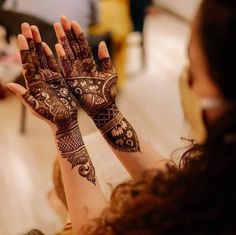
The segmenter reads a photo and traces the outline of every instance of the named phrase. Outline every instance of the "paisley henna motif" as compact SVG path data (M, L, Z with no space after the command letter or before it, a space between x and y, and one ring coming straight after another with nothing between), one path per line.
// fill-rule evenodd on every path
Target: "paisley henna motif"
M65 75L67 83L82 107L93 120L109 144L115 149L126 152L135 152L140 151L137 135L132 127L128 122L121 114L115 104L115 98L117 94L117 74L113 66L110 58L105 58L100 61L100 69L96 64L93 58L90 46L82 33L77 39L76 36L72 29L66 31L66 36L60 39L62 45L67 55L61 58L61 62Z
M78 166L78 171L81 176L86 178L94 184L96 184L95 170L90 159L86 149L83 142L78 125L76 120L73 124L72 122L69 126L60 127L57 132L57 141L59 150L63 153L62 156L64 158L71 164L71 168L73 169Z
M61 152L62 157L66 159L71 165L72 170L73 169L78 166L78 173L83 177L95 184L96 182L95 171L84 145L77 122L77 102L75 98L71 93L68 86L61 73L54 56L46 56L41 43L34 43L31 38L28 41L30 50L21 51L22 62L27 85L27 92L23 95L23 99L41 116L57 126L57 131L56 135L58 147Z
M93 117L95 119L93 119L96 125L107 141L114 149L124 152L136 152L140 151L139 142L136 133L133 128L120 112L115 104L112 104L112 105L106 108L100 112L97 116Z

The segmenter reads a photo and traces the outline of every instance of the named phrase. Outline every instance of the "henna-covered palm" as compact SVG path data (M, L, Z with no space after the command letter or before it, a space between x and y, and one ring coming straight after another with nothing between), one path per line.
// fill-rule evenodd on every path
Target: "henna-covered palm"
M82 32L77 38L72 29L65 30L66 36L60 38L60 41L67 55L61 58L61 63L65 73L66 81L81 105L89 116L93 117L97 115L105 108L115 103L116 92L117 74L114 69L111 62L110 58L106 58L101 60L101 64L100 69L96 64L93 58L90 47Z
M35 41L31 38L27 38L27 43L25 38L21 35L21 40L27 44L28 44L28 49L20 51L22 60L24 76L26 80L27 90L22 96L25 101L36 113L56 126L57 130L56 134L57 144L63 158L65 158L71 165L71 169L78 167L79 174L95 184L96 183L95 172L94 168L84 145L77 122L77 101L71 92L66 82L50 49L40 41ZM33 33L36 38L41 38L38 30L35 26ZM25 29L26 33L31 32L28 23L22 27ZM49 54L45 53L50 50Z
M69 124L77 120L77 103L75 99L69 90L68 86L65 81L58 67L55 59L53 55L47 57L44 53L42 43L34 43L32 39L28 39L29 50L21 50L21 55L23 66L25 76L28 90L23 96L25 100L39 115L48 120L52 123L55 124L58 129L60 129Z
M117 74L112 64L110 57L102 58L99 65L97 65L93 57L89 44L77 23L73 22L71 28L69 21L65 18L61 20L64 21L64 32L61 34L62 29L60 25L55 25L55 29L59 40L64 50L65 55L61 57L61 62L67 83L80 104L91 118L93 119L96 125L110 145L117 150L125 152L135 152L140 151L138 139L134 129L118 110L115 100L117 92Z

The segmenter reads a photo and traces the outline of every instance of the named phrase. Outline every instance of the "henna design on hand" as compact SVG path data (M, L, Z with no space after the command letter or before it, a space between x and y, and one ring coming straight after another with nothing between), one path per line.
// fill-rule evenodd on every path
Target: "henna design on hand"
M71 165L72 170L73 169L78 166L78 173L89 181L95 184L96 183L95 172L94 168L84 145L77 122L77 102L75 98L71 93L68 86L63 77L53 55L45 55L42 43L34 43L33 39L28 39L29 50L22 50L21 53L22 62L28 91L21 97L28 103L37 114L54 124L57 128L56 136L58 147L61 153L62 157L66 159Z
M86 149L83 142L78 125L77 126L77 121L76 121L67 126L68 127L59 128L57 132L57 141L59 150L63 153L62 156L71 164L71 168L73 169L78 166L78 171L81 176L86 178L94 184L96 184L95 170L90 159Z
M67 83L77 99L89 116L93 116L99 113L101 109L115 102L116 92L117 75L114 70L111 64L110 58L108 58L101 60L101 67L104 71L99 70L92 56L91 50L83 34L81 34L76 40L75 36L76 37L72 30L67 30L66 33L67 36L61 38L60 40L63 47L66 53L66 57L61 57L61 62L65 75ZM105 73L105 68L107 70Z
M117 94L117 74L113 66L110 58L105 58L100 61L100 67L97 66L92 55L91 49L83 33L77 38L72 28L65 32L66 36L59 38L66 54L67 55L61 58L61 62L67 83L75 96L85 111L93 120L107 141L114 149L125 152L135 152L140 151L139 142L136 133L132 127L119 111L115 103L115 99Z
M57 126L61 126L71 122L77 117L77 103L74 97L70 94L69 89L58 69L54 70L56 68L49 68L47 63L43 62L39 62L40 57L34 52L27 51L21 51L22 62L25 73L25 77L27 82L28 92L23 97L36 112L44 118L52 122ZM42 69L40 64L44 63L44 69Z
M133 128L120 112L115 104L114 104L110 106L101 111L97 116L93 117L95 119L93 119L96 125L99 129L109 144L115 149L124 152L136 152L140 151L139 142L136 133Z

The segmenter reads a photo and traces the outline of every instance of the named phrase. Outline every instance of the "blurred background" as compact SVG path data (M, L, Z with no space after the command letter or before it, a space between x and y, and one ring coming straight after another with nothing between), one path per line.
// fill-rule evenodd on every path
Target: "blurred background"
M39 26L43 38L53 50L56 40L53 30L53 23L59 20L60 15L67 15L70 19L79 21L91 44L96 59L98 41L104 40L107 44L119 76L119 83L118 106L137 131L147 142L168 158L176 148L186 145L186 141L181 140L181 137L188 137L189 130L184 120L179 97L178 84L178 79L182 69L187 60L186 51L190 35L191 21L201 0L69 0L5 0L0 0L0 188L0 234L13 235L23 234L33 228L37 228L48 234L54 234L63 228L67 213L56 193L54 182L55 176L54 165L56 157L56 150L54 140L47 125L27 112L18 99L5 88L8 82L24 83L22 75L19 54L16 43L16 36L20 31L20 24L26 21ZM80 110L79 115L79 122L85 142L96 169L98 178L101 183L105 195L109 198L111 187L130 177L115 158L89 118ZM178 161L178 155L174 160Z

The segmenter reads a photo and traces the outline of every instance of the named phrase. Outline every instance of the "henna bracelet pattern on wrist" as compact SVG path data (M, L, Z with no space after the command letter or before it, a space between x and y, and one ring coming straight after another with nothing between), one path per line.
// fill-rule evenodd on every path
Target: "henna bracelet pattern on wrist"
M73 122L75 123L70 124L70 126L63 127L59 127L57 132L56 135L58 147L61 152L62 157L66 159L71 165L72 170L73 169L78 166L78 171L80 175L90 181L94 184L96 184L95 170L90 159L86 149L83 142L77 122Z
M112 105L108 107L103 110L96 116L92 117L96 125L108 143L115 149L122 152L139 152L140 150L139 142L136 133L133 128L120 112L117 107L116 104L112 104Z

